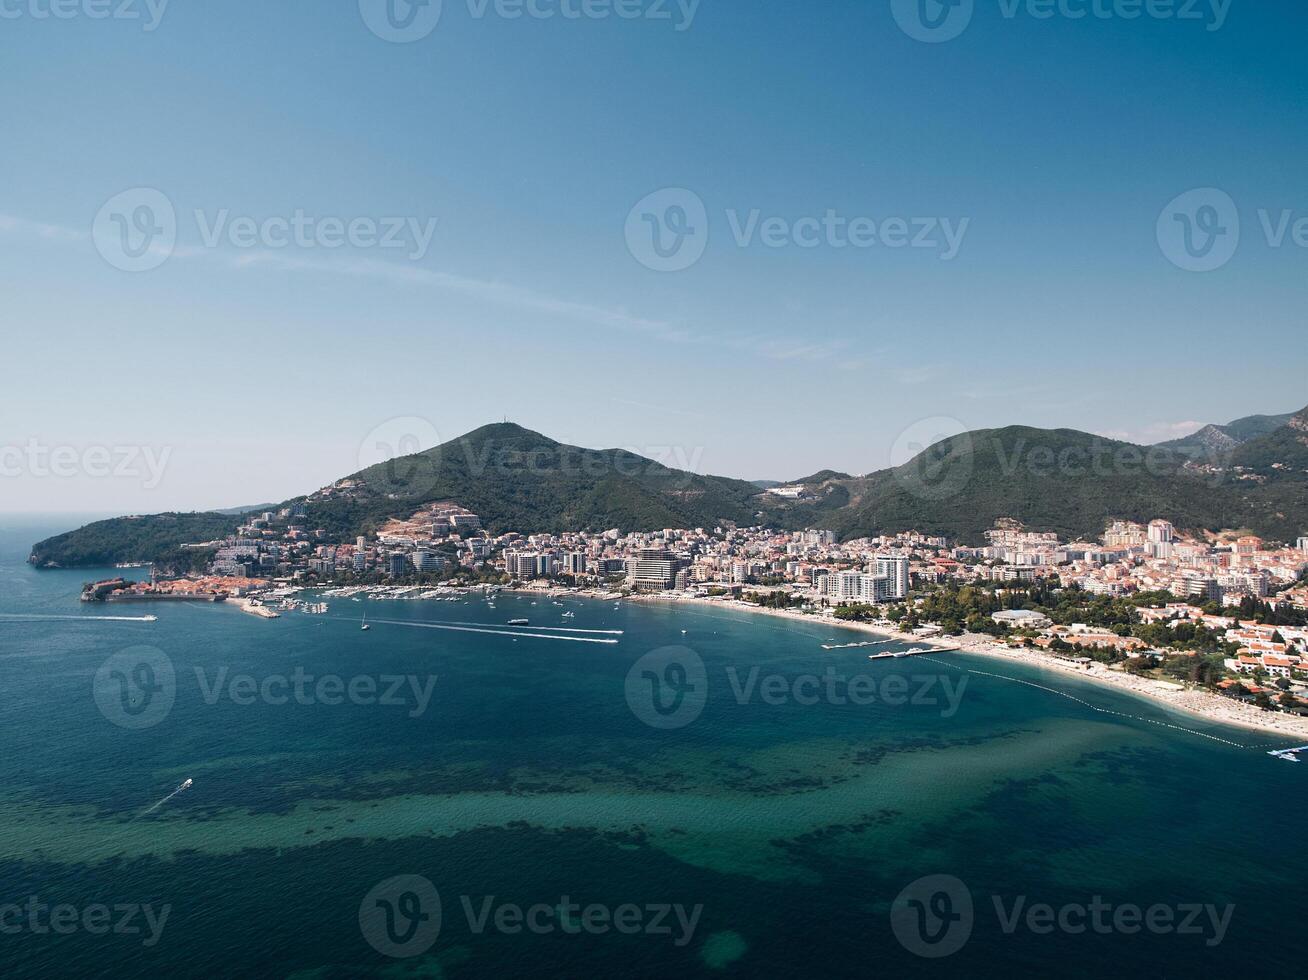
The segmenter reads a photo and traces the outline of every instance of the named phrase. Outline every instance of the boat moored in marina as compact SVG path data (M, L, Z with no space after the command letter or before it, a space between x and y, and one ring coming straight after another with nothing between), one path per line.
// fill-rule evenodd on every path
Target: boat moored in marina
M934 653L941 653L956 652L952 649L925 647L919 647L906 650L889 652L869 655L868 659L872 660L889 659L901 659L919 655Z

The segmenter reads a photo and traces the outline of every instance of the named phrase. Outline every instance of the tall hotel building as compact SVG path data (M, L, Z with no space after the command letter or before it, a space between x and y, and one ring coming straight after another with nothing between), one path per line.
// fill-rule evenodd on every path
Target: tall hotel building
M670 551L660 548L642 548L635 559L628 561L628 575L634 589L639 592L667 591L674 588L678 561Z

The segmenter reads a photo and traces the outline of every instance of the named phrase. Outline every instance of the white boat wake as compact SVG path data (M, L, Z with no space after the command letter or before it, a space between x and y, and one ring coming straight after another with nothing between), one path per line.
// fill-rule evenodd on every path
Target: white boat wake
M87 621L110 622L156 622L158 617L151 615L134 617L128 616L80 615L12 614L0 614L0 619L37 622L44 621Z
M146 816L153 812L179 794L188 789L193 785L193 780L188 778L172 792L157 802L139 816Z
M620 636L624 634L624 630L587 629L558 627L535 627L523 625L513 627L517 629L535 631L544 631L555 633L614 635ZM494 628L496 624L455 621L440 621L432 625L442 625L472 627L489 627Z
M545 640L565 641L598 644L617 644L619 640L607 638L549 634L485 628L476 628L469 626L447 625L417 622L374 620L375 623L405 627L465 632Z

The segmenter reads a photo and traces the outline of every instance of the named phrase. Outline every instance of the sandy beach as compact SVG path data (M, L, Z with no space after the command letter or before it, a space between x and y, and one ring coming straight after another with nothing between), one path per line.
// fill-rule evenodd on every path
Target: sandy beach
M1273 733L1308 744L1308 719L1279 712L1267 711L1202 690L1175 683L1138 677L1096 662L1087 668L1053 657L1042 651L1010 648L988 636L975 634L927 639L887 627L840 620L829 614L809 614L788 610L770 609L737 600L633 595L626 601L702 604L864 632L919 646L935 647L943 652L954 651L1006 660L1101 684L1140 697L1178 712L1211 722L1251 730Z

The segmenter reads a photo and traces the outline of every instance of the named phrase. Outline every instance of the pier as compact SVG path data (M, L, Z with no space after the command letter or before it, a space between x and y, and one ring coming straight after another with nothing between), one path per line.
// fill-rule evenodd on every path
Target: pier
M242 598L228 600L242 611L246 613L267 619L280 618L280 614L258 601Z
M1298 753L1308 751L1308 745L1298 747L1268 751L1269 755L1288 761L1297 762L1303 761L1298 757Z

